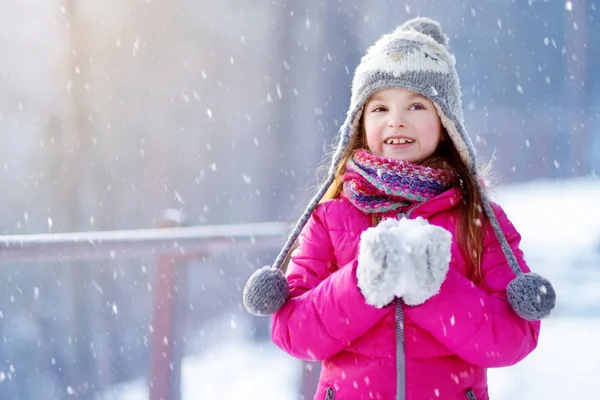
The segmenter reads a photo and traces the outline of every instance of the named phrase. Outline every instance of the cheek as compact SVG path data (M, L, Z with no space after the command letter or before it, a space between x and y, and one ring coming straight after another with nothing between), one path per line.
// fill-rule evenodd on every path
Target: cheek
M366 121L365 120L364 129L366 141L369 146L370 147L378 141L377 139L380 137L380 133L376 126L373 125L375 124L370 124Z
M437 146L442 137L442 131L441 124L436 121L426 121L422 126L422 132L427 139L427 141L431 143L432 146Z
M378 149L376 149L377 145L377 142L373 134L369 134L369 133L367 130L365 133L365 139L364 141L369 150L374 151Z

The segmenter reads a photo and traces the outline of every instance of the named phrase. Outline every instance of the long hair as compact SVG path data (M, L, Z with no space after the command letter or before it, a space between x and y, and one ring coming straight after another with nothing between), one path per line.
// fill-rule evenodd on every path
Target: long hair
M478 175L474 176L462 160L445 129L443 133L444 138L440 143L434 155L420 163L425 166L453 171L458 178L457 182L461 190L462 200L459 206L459 217L456 221L457 242L462 255L472 263L471 280L477 283L482 281L481 257L483 249L484 226L488 223L487 218L482 208L482 201L475 179L483 179L487 177L490 169L490 162L478 170Z
M339 164L337 166L335 177L333 181L321 199L320 203L340 197L343 189L343 184L342 177L346 171L347 162L351 159L356 151L362 149L368 149L365 132L364 133L363 117L361 117L357 129L358 134L355 134L351 136L348 144L342 153Z
M482 203L475 179L482 179L488 175L490 164L485 165L478 173L478 177L474 177L462 160L445 129L443 129L443 138L432 156L419 164L429 167L448 170L454 173L457 177L454 184L460 187L462 195L462 201L458 206L459 217L456 221L456 238L461 252L465 258L471 261L473 268L470 274L473 281L477 283L482 281L481 257L483 249L483 241L484 229L487 219L482 209ZM362 116L357 129L358 134L354 134L343 151L340 162L337 167L334 180L320 201L321 203L332 199L339 198L343 190L343 184L342 177L346 171L346 165L358 149L368 149ZM379 220L374 216L374 224Z

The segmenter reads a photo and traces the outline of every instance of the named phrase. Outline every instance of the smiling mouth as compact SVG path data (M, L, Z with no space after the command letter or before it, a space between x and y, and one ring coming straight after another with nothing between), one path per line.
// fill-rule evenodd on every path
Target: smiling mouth
M392 138L385 140L385 144L393 145L402 144L410 144L414 142L414 140L406 138Z

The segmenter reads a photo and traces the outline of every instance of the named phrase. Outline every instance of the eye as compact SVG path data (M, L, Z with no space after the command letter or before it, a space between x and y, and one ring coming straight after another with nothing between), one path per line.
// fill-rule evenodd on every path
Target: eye
M409 108L409 110L426 110L426 108L423 104L419 103L413 103Z
M371 112L383 112L387 111L387 108L384 106L377 106L372 108Z

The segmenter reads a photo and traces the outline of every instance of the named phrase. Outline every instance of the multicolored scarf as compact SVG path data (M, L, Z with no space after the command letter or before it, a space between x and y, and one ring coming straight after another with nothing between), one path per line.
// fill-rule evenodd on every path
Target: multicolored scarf
M452 172L374 155L364 150L357 150L346 166L347 172L342 176L344 193L355 206L364 212L372 214L384 214L392 211L403 212L416 203L424 202L449 189L456 178Z

